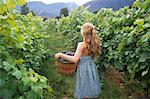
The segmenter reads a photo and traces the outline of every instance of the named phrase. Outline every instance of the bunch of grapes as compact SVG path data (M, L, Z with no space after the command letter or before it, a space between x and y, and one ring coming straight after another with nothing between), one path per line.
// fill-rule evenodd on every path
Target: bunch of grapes
M74 56L74 53L73 52L63 51L62 52L62 53L70 56ZM59 58L59 61L63 63L72 63L62 58Z

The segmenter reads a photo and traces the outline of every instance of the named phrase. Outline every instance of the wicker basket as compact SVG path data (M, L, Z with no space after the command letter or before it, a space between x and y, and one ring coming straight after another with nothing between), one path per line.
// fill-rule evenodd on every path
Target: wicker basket
M63 59L58 59L58 61L57 59L55 63L58 68L58 71L62 74L67 75L72 74L76 71L77 63L76 64L74 63L69 62ZM64 52L61 52L67 55L70 54L75 55L71 52L62 51Z

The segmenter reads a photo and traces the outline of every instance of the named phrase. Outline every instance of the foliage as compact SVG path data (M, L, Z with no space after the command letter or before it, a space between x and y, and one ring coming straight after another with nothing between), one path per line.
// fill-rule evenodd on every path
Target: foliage
M115 12L107 10L102 9L97 15L100 16L105 16L101 19L97 21L102 23L97 27L98 27L100 31L99 34L102 39L102 43L103 51L102 55L100 56L98 60L102 67L103 65L107 66L107 64L112 64L117 69L126 71L125 72L125 79L127 80L137 78L140 82L142 79L143 85L148 84L150 84L150 80L147 80L149 75L150 75L149 69L150 57L149 52L150 54L150 47L149 49L150 41L149 43L150 37L147 35L149 35L150 25L150 15L148 10L150 6L149 5L146 1L141 3L137 0L138 1L134 2L133 7L130 9L126 7ZM144 86L142 87L146 87L148 86Z
M68 9L66 8L62 8L60 12L60 16L63 15L66 17L67 15L68 17Z
M27 7L27 3L25 3L21 8L21 14L24 14L25 15L29 13L29 8Z
M45 32L45 29L43 25L44 24L41 18L39 17L34 17L34 19L31 13L30 13L26 15L22 15L16 14L14 10L12 9L17 5L21 5L21 6L25 4L25 0L2 0L0 3L0 34L0 93L0 97L4 99L16 98L27 99L39 99L47 96L51 97L52 88L48 85L47 78L36 73L35 70L38 71L38 68L42 59L47 51L45 48L44 44L44 40L47 36Z
M46 31L49 32L57 32L57 28L58 20L54 18L50 18L44 22L46 24L44 26L46 27Z
M79 36L80 34L80 28L83 23L87 21L93 22L92 21L94 16L95 15L91 13L86 9L88 8L85 8L81 6L82 7L80 7L75 10L74 10L71 12L70 13L68 17L61 17L63 18L59 19L57 29L58 27L58 32L60 32L64 34L64 35L68 37L69 40L67 40L67 45L75 45L75 47L79 40L80 41L83 39Z

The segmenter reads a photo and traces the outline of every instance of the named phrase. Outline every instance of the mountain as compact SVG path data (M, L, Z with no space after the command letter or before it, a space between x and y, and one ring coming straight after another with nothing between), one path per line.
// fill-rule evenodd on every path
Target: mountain
M27 2L27 6L28 6L30 11L33 11L36 15L46 17L55 17L60 16L60 10L63 8L68 8L69 12L73 9L79 6L77 4L72 2L70 3L61 3L63 2L58 3L46 4L38 1L34 1L32 2ZM18 6L15 8L18 9L20 12L20 7Z
M94 0L90 1L83 5L85 7L91 6L89 7L89 11L92 12L100 10L102 8L111 8L115 11L125 6L131 6L135 0Z

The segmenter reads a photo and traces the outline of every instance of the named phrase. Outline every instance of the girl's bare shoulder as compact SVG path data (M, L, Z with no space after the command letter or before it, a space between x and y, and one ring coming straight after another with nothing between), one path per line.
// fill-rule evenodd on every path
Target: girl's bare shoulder
M87 45L83 42L79 42L78 45L78 47L83 48L87 47L85 46Z

